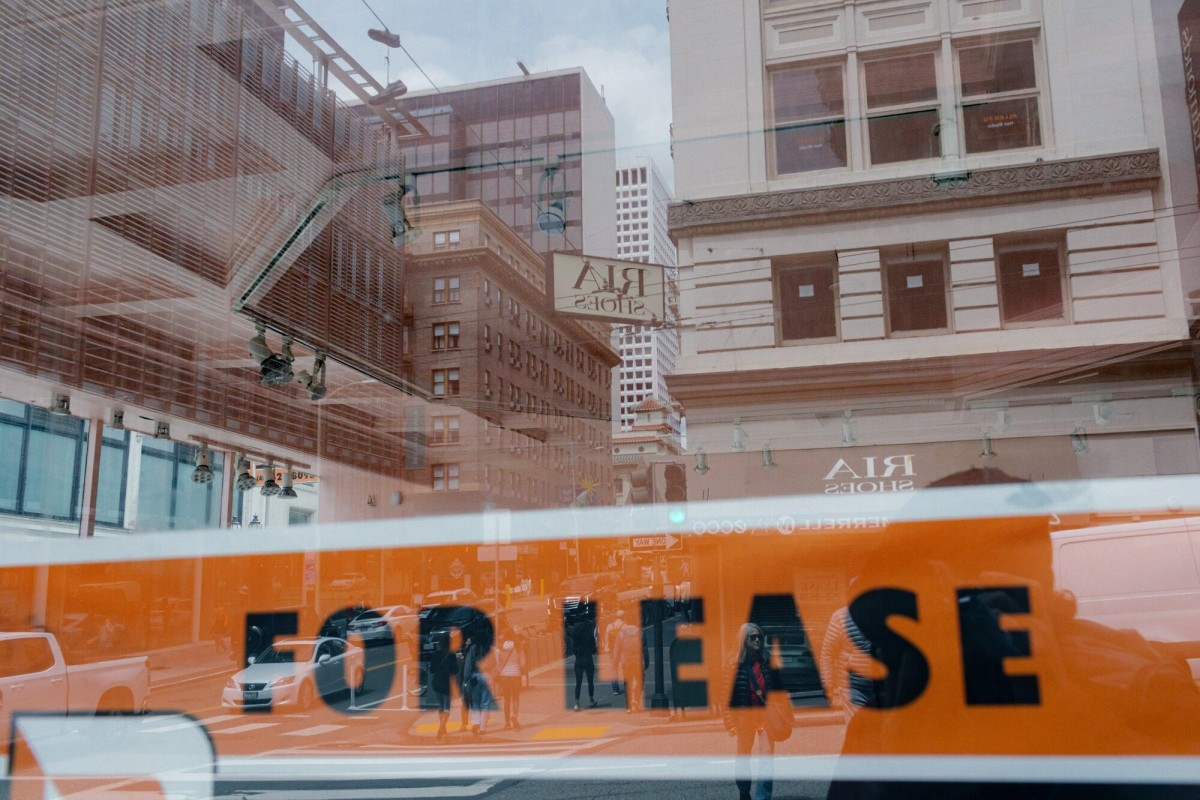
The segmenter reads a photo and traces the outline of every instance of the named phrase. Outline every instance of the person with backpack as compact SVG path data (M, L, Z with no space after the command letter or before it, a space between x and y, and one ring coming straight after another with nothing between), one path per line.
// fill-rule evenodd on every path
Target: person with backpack
M594 708L598 705L594 695L595 657L597 650L597 637L595 623L590 617L585 615L572 626L570 639L574 656L575 690L575 699L574 710L578 711L580 707L579 703L583 679L587 679L589 699L589 707Z
M496 660L499 693L504 698L504 729L520 730L519 717L522 674L522 658L519 634L514 630L510 629L501 633L499 651Z

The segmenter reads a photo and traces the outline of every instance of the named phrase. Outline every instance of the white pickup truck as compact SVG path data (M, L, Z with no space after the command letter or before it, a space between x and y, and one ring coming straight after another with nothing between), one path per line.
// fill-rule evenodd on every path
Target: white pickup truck
M44 632L0 632L0 744L8 742L13 712L30 712L88 714L112 711L145 711L149 696L149 671L147 657L131 657L67 667L55 635Z

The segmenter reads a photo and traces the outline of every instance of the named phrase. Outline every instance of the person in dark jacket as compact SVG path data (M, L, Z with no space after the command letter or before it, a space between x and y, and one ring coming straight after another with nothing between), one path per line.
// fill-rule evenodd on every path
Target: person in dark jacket
M575 687L575 711L580 710L579 702L583 679L587 679L589 699L589 706L595 708L598 704L594 697L595 656L597 652L597 638L595 622L592 618L585 616L575 623L571 630L571 640L574 659Z
M739 791L740 800L751 800L752 776L750 758L757 742L759 757L756 767L757 779L753 800L770 800L773 788L771 758L774 752L774 743L766 729L765 718L769 692L783 690L782 678L778 670L772 667L763 631L758 625L748 623L743 625L740 634L741 644L733 672L728 702L723 717L727 732L736 738L735 781Z
M431 655L428 667L429 675L429 684L433 691L437 703L439 724L436 736L437 741L445 740L447 732L446 727L449 716L451 699L451 679L457 675L458 663L455 653L450 650L448 633L443 632L437 635L435 652Z

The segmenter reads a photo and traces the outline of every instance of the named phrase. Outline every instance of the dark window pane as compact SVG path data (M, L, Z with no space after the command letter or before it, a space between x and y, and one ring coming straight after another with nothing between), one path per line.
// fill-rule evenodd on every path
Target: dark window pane
M871 162L878 164L937 157L941 156L938 110L932 109L923 111L895 114L872 118L868 122Z
M1036 97L1032 97L963 106L963 114L966 149L968 153L986 152L1034 146L1040 145L1040 129L1038 117L1038 101Z
M934 54L915 55L868 62L865 66L867 105L871 108L931 101L936 102L938 97Z
M780 297L781 337L785 340L813 339L837 336L836 297L833 289L834 273L832 266L782 270L779 277Z
M947 327L947 313L944 259L934 256L892 262L887 265L888 315L890 331L900 332L943 329Z
M791 68L772 73L772 84L775 121L780 122L841 116L844 112L844 99L842 81L842 68L837 66Z
M1036 88L1036 78L1033 53L1033 41L1008 42L978 47L966 48L960 51L960 62L962 93L965 97L1031 89Z
M1001 252L998 259L1001 305L1005 322L1020 322L1059 319L1063 317L1063 296L1058 244L1053 243L1040 246L1033 246Z
M847 162L846 126L843 121L782 128L775 131L776 157L776 171L781 174L801 172L845 166Z

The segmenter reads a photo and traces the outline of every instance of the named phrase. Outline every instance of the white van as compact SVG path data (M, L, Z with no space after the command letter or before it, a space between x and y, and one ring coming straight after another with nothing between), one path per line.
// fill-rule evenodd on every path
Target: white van
M1115 629L1133 629L1148 640L1166 643L1189 662L1194 679L1200 680L1200 517L1125 523L1052 533L1056 589L1071 592L1078 601L1078 616Z

